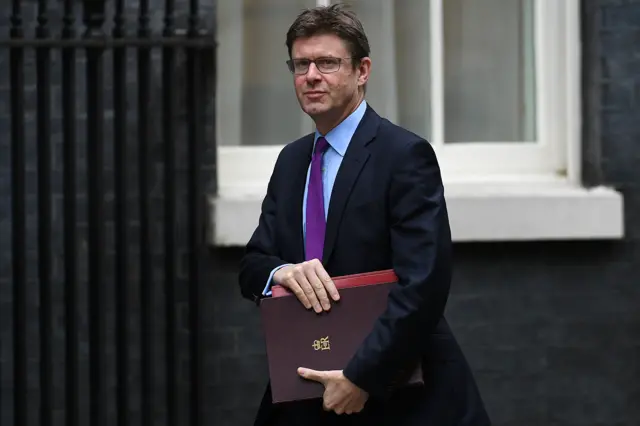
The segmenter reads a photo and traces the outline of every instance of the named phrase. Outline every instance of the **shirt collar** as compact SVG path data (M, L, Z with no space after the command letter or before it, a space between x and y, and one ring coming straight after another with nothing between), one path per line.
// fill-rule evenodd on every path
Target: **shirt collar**
M363 116L366 111L367 103L363 100L356 110L354 111L337 126L327 133L325 137L330 146L337 152L344 157L347 148ZM316 129L314 140L314 146L318 138L322 136Z

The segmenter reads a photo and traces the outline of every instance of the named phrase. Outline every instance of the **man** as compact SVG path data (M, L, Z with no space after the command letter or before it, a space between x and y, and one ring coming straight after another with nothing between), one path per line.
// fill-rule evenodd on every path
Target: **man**
M243 296L256 302L270 295L270 287L278 283L292 291L310 312L328 311L340 297L330 277L394 268L400 283L390 292L387 308L343 371L312 371L302 365L298 373L305 379L318 381L326 387L323 399L273 405L268 386L256 419L255 425L382 425L485 426L491 424L469 368L443 316L451 279L451 238L439 166L431 146L425 140L381 118L365 101L365 88L371 69L368 40L357 17L339 5L309 9L299 15L288 31L286 40L296 95L302 109L315 121L317 131L287 145L278 157L263 203L259 222L242 259L239 280ZM392 391L388 390L395 372L417 360L422 362L425 386Z

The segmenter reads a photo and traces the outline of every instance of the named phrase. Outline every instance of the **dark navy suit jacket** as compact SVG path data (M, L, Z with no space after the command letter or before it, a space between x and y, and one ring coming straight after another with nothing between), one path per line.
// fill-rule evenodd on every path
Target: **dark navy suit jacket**
M470 369L443 315L449 294L452 272L452 243L442 180L435 153L427 141L379 116L371 107L368 107L348 147L336 178L330 201L322 263L330 276L338 276L393 268L400 282L390 293L387 307L344 370L344 375L371 395L364 410L358 414L340 416L322 411L321 399L272 406L268 386L257 416L255 425L310 425L317 424L380 425L487 426L490 422ZM240 266L239 278L242 296L259 303L271 270L284 263L299 263L305 261L302 227L302 202L314 138L312 134L287 145L279 155L263 203L258 225L248 244ZM416 361L422 360L425 387L390 392L392 382L398 370Z

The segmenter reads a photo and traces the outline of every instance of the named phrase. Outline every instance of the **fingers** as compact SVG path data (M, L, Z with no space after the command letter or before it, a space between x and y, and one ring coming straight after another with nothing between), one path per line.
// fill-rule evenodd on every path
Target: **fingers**
M312 306L310 302L307 298L301 286L297 282L294 276L294 271L297 265L287 265L279 270L274 274L273 279L275 283L281 285L291 291L303 305L306 309L310 309Z
M299 273L305 275L301 278L303 289L308 281L310 289L307 296L313 304L313 296L318 300L319 304L324 311L329 311L331 308L330 296L335 301L339 300L339 296L336 287L321 263L317 258L300 265ZM311 290L314 294L310 295ZM316 312L319 312L316 308Z
M326 398L323 398L323 408L327 411L331 410L339 415L346 414L348 415L361 412L364 408L364 402L359 398L346 398L338 403L336 404L330 401Z
M313 308L316 313L320 313L331 309L331 300L338 301L340 297L336 288L333 282L319 260L315 259L313 260L293 265L286 270L283 278L279 277L283 286L292 291L305 307L307 309Z
M361 412L364 408L364 401L359 397L347 396L341 399L334 394L327 387L323 396L323 409L326 411L332 411L339 415L346 414L348 415Z
M341 409L343 413L348 415L361 412L363 410L364 406L363 402L358 401L354 401L349 404L348 404L344 407L341 408Z
M345 387L344 382L341 381L342 374L341 370L318 371L307 368L300 367L297 372L301 377L318 382L324 385L325 389L323 395L323 409L326 411L332 411L339 415L344 414L352 414L361 412L363 410L368 397L366 393L356 390L352 387Z
M346 410L350 403L349 399L341 401L339 404L337 404L333 407L332 408L335 413L339 415L346 413Z
M295 295L300 301L306 309L310 309L312 307L312 303L308 298L302 287L297 282L293 274L291 274L285 278L282 283L288 289L295 294Z
M333 411L335 412L336 405L335 400L335 396L334 392L336 392L325 385L325 391L323 395L323 410L326 411ZM336 412L336 414L342 414L337 412Z
M333 281L328 274L321 263L318 261L314 263L315 274L321 282L323 287L327 291L334 301L338 301L340 298L338 291Z
M306 262L305 263L296 265L294 269L294 277L298 284L299 284L316 313L322 312L323 308L320 303L314 287L309 282L307 269L310 268Z
M300 367L298 370L298 374L305 379L315 381L320 383L324 385L327 383L328 378L326 372L322 371L313 370L308 368Z
M325 396L323 396L323 410L326 411L330 411L332 410L332 406L331 405L328 401L326 397L326 393L325 391Z
M292 291L305 307L307 309L311 309L313 306L312 302L309 299L301 286L294 280L292 280L293 282L292 286L290 288Z
M331 306L328 296L323 283L316 273L316 268L314 267L307 271L307 279L316 295L323 309L326 311L330 310Z

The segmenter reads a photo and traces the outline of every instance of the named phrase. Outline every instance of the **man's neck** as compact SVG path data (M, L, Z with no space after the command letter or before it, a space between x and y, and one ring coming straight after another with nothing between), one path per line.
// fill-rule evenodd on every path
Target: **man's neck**
M323 135L326 135L343 121L356 110L364 99L364 95L359 95L358 97L354 98L354 100L348 104L347 108L330 116L331 112L328 112L326 116L318 117L315 120L317 130Z

